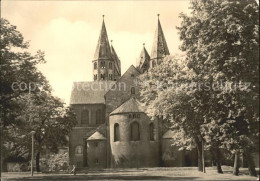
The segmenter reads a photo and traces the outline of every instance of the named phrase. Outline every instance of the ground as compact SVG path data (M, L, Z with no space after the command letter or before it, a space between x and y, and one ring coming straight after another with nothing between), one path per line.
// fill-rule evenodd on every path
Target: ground
M83 170L79 172L75 176L67 173L48 173L50 174L35 173L32 179L29 172L23 173L10 173L12 172L2 174L2 181L9 180L7 181L16 180L26 180L30 181L35 180L74 180L72 181L79 180L190 180L247 180L251 180L255 181L260 178L254 177L249 176L246 168L241 168L240 170L241 172L239 176L232 175L232 167L223 166L224 174L217 174L215 168L211 167L206 168L206 173L197 172L197 168L193 167L186 167L152 168L118 169L92 170L87 172ZM259 174L259 168L258 171Z

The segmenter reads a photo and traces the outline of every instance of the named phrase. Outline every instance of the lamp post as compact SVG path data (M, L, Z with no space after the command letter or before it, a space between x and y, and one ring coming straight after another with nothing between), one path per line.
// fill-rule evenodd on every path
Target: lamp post
M31 176L33 176L33 167L34 153L34 139L35 131L33 131L31 132L32 136L32 147L31 160Z
M203 172L206 173L205 166L205 162L204 149L204 141L201 135L198 136L198 137L201 142L201 149L202 163Z

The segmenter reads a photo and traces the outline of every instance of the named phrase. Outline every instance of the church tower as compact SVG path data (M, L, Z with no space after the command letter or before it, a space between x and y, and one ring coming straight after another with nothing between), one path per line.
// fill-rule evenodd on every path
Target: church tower
M159 13L158 15L158 24L155 33L153 45L152 52L151 51L150 67L152 68L154 67L162 61L165 56L170 55L169 51L164 35L159 18Z
M149 68L150 57L145 47L145 44L143 44L143 48L139 57L137 60L137 69L138 69L140 73L142 73L146 72Z
M118 79L118 75L121 75L120 68L119 70L119 74L114 75L116 71L115 70L117 66L114 64L119 64L113 59L115 52L113 49L114 54L113 52L113 55L111 50L114 47L110 47L104 20L104 14L103 16L103 20L100 34L98 42L94 56L94 60L92 61L93 65L93 77L94 81L112 80L116 80ZM120 62L119 58L118 61Z
M112 58L114 62L114 73L113 71L114 75L114 79L112 80L118 80L121 76L121 62L117 55L117 54L112 44L112 39L111 41L111 52Z

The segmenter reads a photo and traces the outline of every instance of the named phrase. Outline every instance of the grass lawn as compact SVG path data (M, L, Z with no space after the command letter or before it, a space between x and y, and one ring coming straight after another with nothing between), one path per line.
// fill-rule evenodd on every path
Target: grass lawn
M72 181L77 180L251 180L255 181L260 177L253 177L249 176L246 168L241 168L240 171L241 172L239 176L232 175L232 167L223 166L222 168L225 174L217 174L215 168L211 167L206 167L206 173L197 172L197 168L193 167L173 167L147 168L143 168L135 169L137 168L129 169L110 169L85 171L81 171L74 176L74 175L63 173L57 174L59 173L47 173L49 174L41 173L35 173L33 177L30 177L30 172L20 173L2 173L2 180L9 180L7 181L16 180L68 180ZM259 168L258 171L259 174Z

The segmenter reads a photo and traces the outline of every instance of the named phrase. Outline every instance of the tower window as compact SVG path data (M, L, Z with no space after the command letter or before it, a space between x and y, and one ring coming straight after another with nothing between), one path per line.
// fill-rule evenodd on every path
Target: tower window
M150 139L152 141L156 140L154 138L154 127L153 123L150 123L149 127Z
M95 62L94 65L94 69L97 69L97 62Z
M101 80L105 80L105 74L101 74L100 77L101 75Z
M135 94L135 88L133 86L131 89L131 94Z
M131 74L131 77L134 77L134 74Z
M97 75L94 75L94 80L97 80Z
M109 62L109 69L112 69L112 62Z
M121 140L120 139L119 126L119 125L117 122L114 126L114 142Z
M130 138L131 136L131 141L136 141L140 140L140 135L139 124L137 122L133 122L130 127L131 127L131 134Z
M81 124L88 124L89 122L89 111L87 110L83 110L81 113Z
M105 66L105 62L103 61L101 61L100 66L102 68L107 68Z

